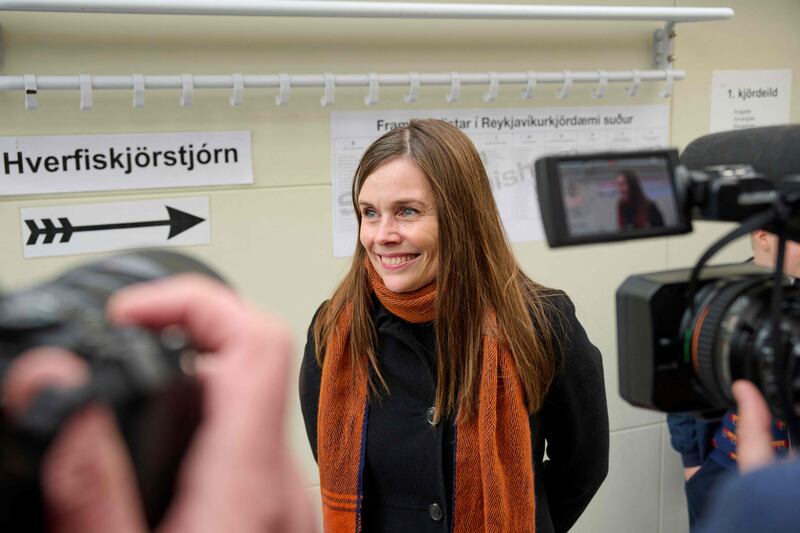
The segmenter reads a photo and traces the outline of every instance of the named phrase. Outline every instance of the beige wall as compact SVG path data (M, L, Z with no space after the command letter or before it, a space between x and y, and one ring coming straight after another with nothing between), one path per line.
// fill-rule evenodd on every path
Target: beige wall
M334 108L319 107L320 89L295 89L289 107L275 107L272 90L247 90L243 107L229 108L227 91L197 90L192 108L180 108L177 91L148 91L144 109L132 109L130 92L95 92L95 110L79 112L77 91L41 93L39 111L25 112L21 93L0 93L0 136L26 135L219 130L250 130L253 137L255 183L251 186L0 198L0 282L4 288L36 281L90 258L86 256L29 260L22 259L20 207L143 199L206 194L211 198L211 245L185 249L219 268L245 295L290 320L301 352L307 324L318 304L329 294L348 261L331 257L329 110L363 110L363 89L340 89ZM145 74L322 73L561 70L649 68L650 42L656 23L434 21L83 15L0 13L6 56L0 75L45 74ZM604 355L612 433L611 474L575 530L589 532L686 531L679 463L669 447L662 415L629 407L618 397L613 291L631 273L689 265L725 226L699 223L696 233L686 237L550 251L542 241L514 245L523 266L538 281L565 289L575 301L580 319ZM800 4L794 0L753 2L686 1L671 3L680 7L727 6L737 10L733 21L683 24L677 26L676 67L687 71L687 79L677 84L671 103L671 142L679 148L708 131L711 70L791 68L797 85L800 38L796 32ZM612 85L602 103L590 98L588 85L578 85L568 101L555 100L552 86L542 87L536 101L519 101L517 88L503 88L493 107L661 103L658 84L644 85L636 99L623 97L621 85ZM295 397L289 411L290 441L316 498L317 470L308 448ZM424 88L414 109L444 108L445 88ZM382 89L379 109L405 108L401 89ZM480 98L485 88L464 88L458 108L487 107ZM747 245L741 242L721 256L733 260L747 256ZM660 6L669 2L630 0L623 5ZM792 120L797 121L800 108L793 104Z

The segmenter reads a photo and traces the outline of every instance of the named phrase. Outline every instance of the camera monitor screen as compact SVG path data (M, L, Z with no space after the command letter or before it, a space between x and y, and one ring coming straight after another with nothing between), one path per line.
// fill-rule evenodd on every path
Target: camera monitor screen
M537 185L543 220L549 243L553 246L613 241L662 235L685 233L692 229L683 212L674 177L677 155L673 150L598 154L579 156L551 156L536 161Z

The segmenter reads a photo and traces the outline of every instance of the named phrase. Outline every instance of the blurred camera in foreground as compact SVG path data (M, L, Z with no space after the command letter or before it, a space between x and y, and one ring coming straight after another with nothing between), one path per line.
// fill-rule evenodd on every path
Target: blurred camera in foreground
M179 465L200 416L199 390L191 372L193 352L181 330L172 328L161 331L151 331L131 326L116 326L108 323L105 316L106 303L114 292L128 285L162 278L184 272L197 272L219 279L218 275L201 263L187 256L168 251L146 250L113 257L76 268L45 284L0 295L0 381L17 356L30 349L47 346L61 347L77 354L87 362L90 372L88 382L81 387L68 389L45 389L34 398L21 418L13 419L5 412L0 419L0 528L6 531L36 531L44 528L38 475L42 457L51 442L71 414L91 402L104 402L112 408L131 457L148 521L151 527L158 523L170 501Z

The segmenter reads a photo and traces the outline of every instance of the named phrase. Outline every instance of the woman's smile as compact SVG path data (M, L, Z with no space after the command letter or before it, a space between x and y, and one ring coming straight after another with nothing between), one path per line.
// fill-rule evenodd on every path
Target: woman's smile
M395 254L389 255L385 255L377 254L385 268L396 269L406 266L417 258L420 254L407 254L399 255Z

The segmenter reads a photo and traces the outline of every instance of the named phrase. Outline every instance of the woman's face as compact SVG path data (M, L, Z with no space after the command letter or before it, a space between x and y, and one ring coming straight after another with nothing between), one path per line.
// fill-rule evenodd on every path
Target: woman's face
M622 201L627 201L629 197L629 185L627 180L623 174L619 174L616 176L616 180L620 197Z
M383 164L367 177L360 191L358 205L361 214L360 241L366 251L370 261L390 291L397 293L414 291L432 282L436 277L438 261L438 222L433 193L427 176L413 160L407 157L400 157Z

